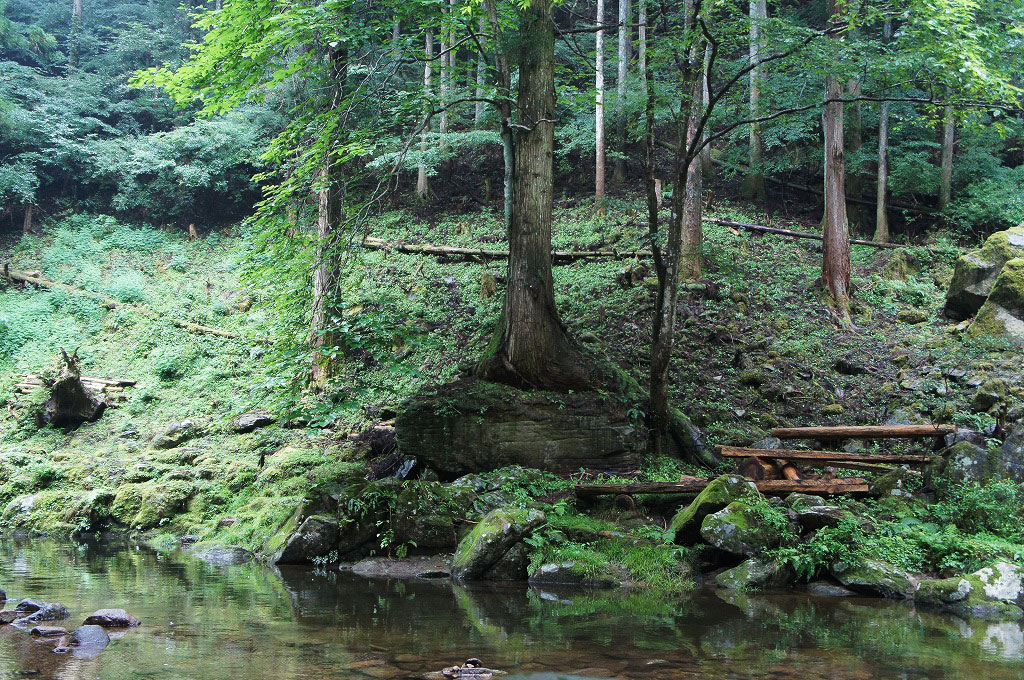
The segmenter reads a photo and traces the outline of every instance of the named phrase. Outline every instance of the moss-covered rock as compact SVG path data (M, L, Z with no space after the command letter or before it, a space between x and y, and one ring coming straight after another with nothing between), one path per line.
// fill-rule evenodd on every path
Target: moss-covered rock
M715 582L719 587L735 590L743 590L767 587L780 587L789 583L794 577L792 569L779 561L753 557L735 567L720 573L715 577Z
M571 561L558 563L550 563L539 565L529 576L530 584L536 586L571 586L593 588L610 588L619 587L623 578L607 565L595 574Z
M471 380L464 380L440 388L433 393L417 395L405 403L396 421L396 437L399 450L447 477L517 465L551 471L574 472L582 467L609 470L635 469L640 463L648 443L647 431L631 414L631 405L590 392L563 394L525 391Z
M915 589L914 584L909 574L889 563L873 559L862 559L855 562L837 561L830 566L830 572L844 587L859 593L894 599L908 599L914 596Z
M683 544L693 544L701 539L701 524L707 516L724 508L731 503L749 494L758 494L756 484L738 475L723 475L711 481L705 489L686 507L677 512L670 524L670 530L674 532L676 541Z
M1002 337L1017 344L1024 345L1024 256L1006 262L999 274L988 297L968 330L969 336L991 336Z
M989 237L981 249L965 254L958 259L952 280L947 295L945 311L947 317L957 320L964 320L976 314L982 307L992 291L998 277L1005 264L1012 259L1024 257L1024 225L996 233Z
M434 552L454 550L458 543L457 526L463 519L474 519L474 495L470 490L436 482L413 482L407 484L397 497L392 522L396 541L421 551Z
M1001 449L995 448L983 448L967 441L958 442L942 452L940 459L927 470L927 479L929 483L939 489L965 482L975 482L981 484L994 480L1008 479L1024 483L1024 446L1015 445L1017 441L1012 435Z
M492 567L515 545L543 524L546 518L543 512L535 509L506 508L492 511L479 522L474 528L460 543L452 564L452 577L457 580L472 580L479 579Z
M701 537L710 545L735 555L754 556L770 548L778 546L783 538L777 528L770 525L754 507L744 501L734 501L724 509L707 516L701 524Z
M1024 615L1024 591L1020 566L1007 563L998 563L968 575L936 580L922 580L915 598L918 603L960 614L989 619L1021 619Z
M170 449L175 448L190 440L203 436L204 432L204 428L193 420L189 419L169 425L155 435L152 440L152 447L156 449Z
M193 483L182 480L171 480L167 481L123 484L117 489L111 508L112 517L131 528L148 529L158 526L162 520L170 518L183 508L194 492Z
M336 560L341 538L341 530L337 518L321 515L314 515L305 518L302 522L289 537L285 545L273 559L275 564L311 564L313 560L329 557L333 552Z

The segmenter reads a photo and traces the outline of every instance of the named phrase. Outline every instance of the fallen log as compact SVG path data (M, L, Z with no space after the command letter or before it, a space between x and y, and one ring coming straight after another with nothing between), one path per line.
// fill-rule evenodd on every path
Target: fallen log
M702 479L692 479L679 482L659 483L599 484L575 486L575 494L579 497L590 497L604 495L668 494L692 494L701 492L712 480ZM762 480L753 482L762 493L788 493L795 492L819 494L867 493L869 486L863 478L853 477L835 479L771 480Z
M889 454L869 454L825 451L782 449L760 449L726 446L716 446L716 452L724 458L744 458L753 457L779 459L790 461L819 461L827 463L855 462L874 463L907 464L925 464L934 460L934 456L909 454L905 455Z
M252 341L257 341L251 338L246 338L240 334L225 330L201 325L160 314L140 305L125 304L107 295L74 287L69 285L53 281L5 266L4 271L8 279L51 289L60 290L71 294L94 299L106 308L112 310L119 307L124 307L149 318L165 321L181 329L200 334L207 334L232 339L246 339Z
M849 439L900 438L918 438L937 437L957 432L957 427L953 425L937 424L927 424L925 425L886 425L864 426L828 426L812 427L774 428L771 432L771 436L781 439Z
M411 254L420 254L482 260L500 260L509 258L509 251L488 249L445 246L430 244L415 244L397 241L388 241L372 237L364 237L361 242L362 247L371 250L390 250ZM582 260L610 260L652 258L652 251L634 250L584 250L580 251L552 251L553 263L564 264Z
M767 233L801 239L823 240L823 235L807 232L802 232L786 229L733 221L724 219L704 218L704 222L760 233ZM850 244L859 245L883 249L899 249L908 247L900 244L884 242L878 242L856 239L850 239Z

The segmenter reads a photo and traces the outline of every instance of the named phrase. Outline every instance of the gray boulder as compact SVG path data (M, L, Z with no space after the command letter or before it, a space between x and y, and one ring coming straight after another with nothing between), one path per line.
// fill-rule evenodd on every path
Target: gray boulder
M152 441L153 448L158 449L170 449L175 448L188 441L199 437L203 435L203 429L191 419L189 419L169 425L163 430L155 435Z
M985 303L981 308L968 330L969 336L991 336L1002 337L1018 345L1024 345L1024 255L1007 262L1000 272Z
M988 238L981 249L965 254L958 259L948 292L945 307L946 317L956 320L963 320L974 316L982 307L988 298L1004 265L1012 259L1024 257L1024 225L998 232Z
M782 537L777 529L764 522L762 517L748 504L742 501L734 501L724 509L707 516L701 524L701 535L708 544L735 555L753 556L780 544Z
M460 543L454 558L451 571L454 580L478 580L490 569L516 544L546 522L545 513L534 509L507 508L492 511L479 522L474 528Z
M71 635L68 644L74 657L84 659L93 658L101 653L109 644L110 638L104 628L98 625L83 625L75 630Z
M60 603L51 603L28 600L23 600L16 606L15 611L24 615L12 622L14 625L31 626L41 622L60 620L66 619L69 615L66 607Z
M239 546L214 546L202 550L195 554L197 558L209 564L216 566L224 566L244 564L252 560L254 556L250 551Z
M254 431L256 429L270 425L275 422L275 417L266 412L258 411L243 414L235 418L232 423L232 428L235 433L246 433Z
M570 586L594 588L614 588L620 585L621 579L610 570L602 570L597 573L590 572L582 568L573 561L568 562L541 564L529 577L530 584L536 586Z
M1000 462L1004 476L1019 483L1024 483L1024 420L1020 420L1014 427L1005 441L1002 448L1002 454Z
M701 526L707 516L724 508L734 501L740 500L748 495L759 495L756 484L738 475L723 475L711 481L705 489L686 507L677 512L670 524L670 530L674 532L676 542L687 544L699 541L701 537Z
M803 506L794 511L797 523L806 530L813 531L826 527L835 527L845 520L854 518L853 514L844 509L834 506L823 504L815 506Z
M937 608L963 615L989 619L1008 619L1017 620L1024 617L1024 584L1022 580L1022 568L1013 564L1000 562L967 575L949 578L922 581L916 595L916 600L919 604Z
M334 518L323 515L314 515L306 518L290 537L282 551L273 561L277 564L310 564L313 559L328 556L332 551L337 552L341 539L341 529L338 521Z
M789 583L794 577L793 570L781 562L754 557L745 561L738 566L720 573L715 578L715 582L719 587L735 590L743 590L766 587L780 587Z
M435 393L417 395L405 403L395 422L396 443L403 455L417 458L421 463L444 476L455 476L516 465L558 472L574 472L581 468L609 470L635 469L641 462L648 443L647 433L630 412L629 405L613 400L601 400L595 392L566 393L554 401L547 393L524 391L466 380L440 387Z
M914 597L915 587L910 575L898 568L884 561L871 559L863 559L855 563L840 561L833 563L830 567L830 572L844 587L859 593L894 599L908 599Z
M980 447L966 441L960 442L943 451L941 457L928 472L933 480L940 479L953 484L964 482L976 482L980 484L993 480L1007 479L1024 484L1024 424L1018 424L1011 433L1001 448L993 449Z

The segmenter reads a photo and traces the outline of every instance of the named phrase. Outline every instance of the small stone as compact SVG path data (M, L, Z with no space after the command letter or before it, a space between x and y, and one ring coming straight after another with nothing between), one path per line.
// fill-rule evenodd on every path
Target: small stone
M241 415L234 419L232 426L234 431L241 434L251 432L256 429L270 425L275 422L275 417L266 412L250 412Z
M63 627L51 626L36 626L31 629L30 634L34 636L45 637L59 637L67 634L67 630Z
M23 600L19 605L19 609L16 610L26 615L12 623L27 626L39 622L59 620L67 619L68 615L68 610L62 603L43 603L27 600ZM30 608L20 609L24 605Z
M897 319L902 322L910 324L917 324L925 322L929 320L930 316L927 311L916 308L908 308L900 311L897 315Z
M84 620L84 625L93 625L107 627L134 627L140 625L140 620L123 609L102 609L95 612Z
M840 404L831 404L822 408L821 411L822 415L841 415L844 411L844 407Z

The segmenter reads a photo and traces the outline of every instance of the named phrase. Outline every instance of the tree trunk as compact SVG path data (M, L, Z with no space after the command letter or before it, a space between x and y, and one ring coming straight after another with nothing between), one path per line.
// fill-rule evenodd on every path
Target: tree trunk
M763 142L761 135L761 123L750 123L749 136L749 172L746 182L746 194L752 201L763 202L766 197L765 183L762 166ZM760 54L764 47L761 31L762 25L767 17L767 0L750 0L749 7L750 22L749 41L750 63L756 63L760 58ZM756 119L760 114L760 67L754 67L749 74L749 119Z
M613 184L620 184L624 182L626 177L626 154L627 146L626 129L626 104L628 69L631 56L630 41L630 30L629 26L631 13L630 0L618 0L618 19L619 23L618 38L617 63L618 68L617 79L616 114L616 135L619 146L619 154L615 161L613 176Z
M69 62L72 68L78 68L80 61L81 34L83 25L83 0L73 0L72 15L72 23L70 33L70 47Z
M52 394L44 406L43 420L56 427L76 427L82 423L95 421L103 414L105 403L98 393L83 384L78 363L77 349L69 356L62 347L61 352L63 362L59 375L49 387Z
M686 281L700 280L702 273L701 249L703 241L702 216L703 198L703 164L696 160L688 164L682 219L682 237L680 251L679 279ZM692 96L695 103L691 108L687 123L686 142L687 147L694 147L698 144L697 135L698 125L704 110L703 89L704 78L700 77L695 84Z
M832 101L826 105L823 117L824 145L824 194L825 204L822 278L826 289L844 325L849 325L850 281L851 271L849 233L846 210L843 105L842 101ZM826 79L826 100L843 99L843 86L838 78L829 75ZM829 14L836 21L839 14L837 6L840 0L828 0ZM833 39L841 39L840 34L833 34Z
M876 226L873 240L880 242L889 242L890 234L887 209L889 162L888 157L889 135L889 101L883 101L880 106L879 121L879 141L876 186ZM892 36L892 20L886 20L883 30L883 43L888 43Z
M604 118L605 100L604 65L604 31L599 29L596 33L595 61L596 65L595 87L596 91L595 120L595 135L596 139L595 150L596 159L595 164L595 209L600 214L604 214L605 180L606 153L605 144L605 122ZM605 0L597 0L596 23L600 27L604 21Z
M428 141L430 126L428 122L421 131L420 150L416 190L416 197L423 202L428 199L430 190L425 158L428 147ZM432 81L433 37L432 31L427 30L425 38L424 82L424 90L429 98Z
M702 86L702 108L706 108L710 103L710 77L711 57L712 49L710 44L705 46L704 54ZM710 183L713 178L714 168L711 152L711 144L705 144L700 151L700 159L702 176L702 180ZM702 144L707 140L710 133L706 126L701 135L701 140Z
M23 235L27 235L33 233L33 221L34 205L31 203L26 203L24 207L23 232Z
M848 138L847 149L853 153L858 153L863 144L862 102L856 102L851 105L849 124L845 126ZM846 193L855 196L862 196L861 173L856 169L852 172L848 172L846 180ZM856 226L862 222L862 212L858 204L847 204L847 214L848 222ZM849 81L847 87L849 98L856 98L860 96L862 91L862 86L859 79L855 78Z
M514 162L514 142L511 124L512 108L510 103L512 76L509 56L503 48L502 25L499 17L496 0L483 0L491 30L495 52L496 106L499 114L503 156L503 200L506 232L511 233L513 194Z
M342 210L344 195L344 184L341 165L332 158L333 143L328 143L324 152L319 180L317 226L317 238L312 287L311 343L313 350L313 359L311 371L311 384L316 388L322 387L332 374L334 358L337 352L338 336L332 330L338 292L338 268L336 235L342 221ZM344 99L348 65L347 51L330 49L330 77L334 88L331 109L338 110Z
M479 129L482 123L484 112L484 102L482 101L486 74L486 61L482 50L478 55L476 70L476 83L475 96L477 100L475 103L474 120L474 127ZM481 16L479 24L479 32L482 36L486 29L486 19Z
M940 182L938 201L938 207L941 211L948 205L951 199L952 188L953 160L956 131L954 112L952 106L944 106L943 113L942 144L941 151Z
M446 26L441 32L440 53L440 98L441 110L439 114L439 131L442 137L439 141L443 146L444 142L443 135L447 134L449 126L449 115L447 107L449 98L451 75L449 60L451 52L449 38L450 34ZM446 20L450 21L450 14L448 9L443 6L442 12Z
M597 384L577 345L569 336L559 317L554 300L551 251L551 231L553 200L553 163L555 106L553 13L551 0L532 0L528 7L521 9L519 83L517 102L519 117L513 142L514 166L512 182L512 205L509 235L510 252L505 303L491 354L480 362L476 371L485 379L524 387L563 390L592 388Z

